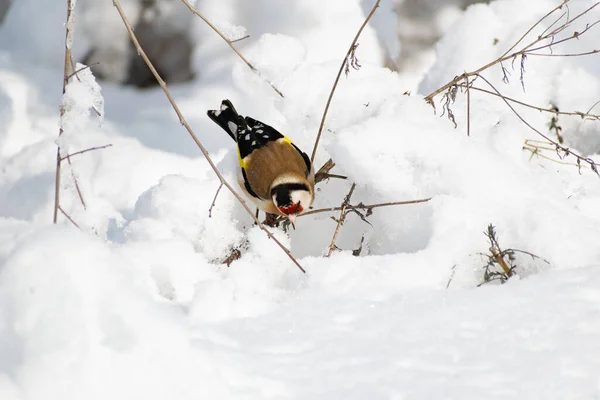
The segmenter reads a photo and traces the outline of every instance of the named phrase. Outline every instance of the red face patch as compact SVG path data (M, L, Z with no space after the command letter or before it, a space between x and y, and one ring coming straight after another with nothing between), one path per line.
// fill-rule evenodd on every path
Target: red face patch
M303 212L303 207L299 204L301 203L297 203L291 205L287 207L279 207L279 209L282 213L286 215L295 214Z

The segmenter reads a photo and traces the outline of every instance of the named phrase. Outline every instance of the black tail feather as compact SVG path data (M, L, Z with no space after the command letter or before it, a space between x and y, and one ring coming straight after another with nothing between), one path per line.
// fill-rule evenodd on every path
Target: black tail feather
M247 124L243 117L240 117L233 105L229 100L223 100L219 110L208 110L207 114L211 120L212 120L230 135L234 141L237 141L237 133L241 130L247 128Z

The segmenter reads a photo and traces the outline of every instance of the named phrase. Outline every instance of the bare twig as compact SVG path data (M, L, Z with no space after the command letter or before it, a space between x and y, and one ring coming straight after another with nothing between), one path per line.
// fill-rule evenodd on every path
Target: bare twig
M241 252L239 248L233 248L230 254L225 259L222 263L227 265L227 267L231 267L229 266L235 261L241 258Z
M69 40L72 34L70 30L72 25L74 5L72 0L67 0L67 18L65 38L65 51L63 73L63 84L62 93L64 95L70 74L70 65L69 61L71 58L71 52L69 46ZM57 148L55 179L55 190L53 214L53 223L56 224L58 215L60 198L60 187L61 165L60 144ZM65 113L65 109L61 105L60 112L61 118ZM63 132L62 126L59 130L59 138Z
M493 244L489 249L494 258L499 265L500 265L507 277L511 277L513 275L512 270L507 264L497 248Z
M250 36L246 34L242 37L232 40L231 39L231 43L234 43L239 42L246 39L250 37Z
M79 229L81 229L79 225L64 211L60 205L59 204L58 208L61 213L76 227Z
M446 286L446 289L449 289L451 283L454 278L456 268L458 264L454 264L452 268L451 269L451 273Z
M330 257L337 248L336 244L336 240L340 230L341 226L342 226L347 214L347 210L352 195L355 189L356 185L354 182L351 187L349 192L342 203L340 215L337 220L337 224L336 229L332 238L327 257Z
M231 186L218 169L212 160L207 150L199 140L187 122L180 110L163 80L153 65L140 45L138 40L118 0L112 1L125 25L131 39L139 54L143 59L150 70L161 87L178 117L180 122L188 132L202 153L219 180L236 198L255 222L267 235L271 239L281 248L295 265L304 273L306 272L290 252L254 215L241 195Z
M345 207L351 210L366 210L369 217L372 213L372 210L376 208L383 207L414 204L422 203L430 201L433 198L425 198L427 199L422 199L406 201L389 202L383 203L373 204L367 205L360 203L357 205L351 205L349 204ZM344 208L340 205L339 207L323 208L321 209L311 210L299 215L301 217L320 213L340 211Z
M80 72L87 69L92 67L93 66L100 64L99 62L95 62L93 63L85 66L77 70L76 70L68 76L68 80L72 78L72 77L76 75ZM72 58L71 61L72 63Z
M470 85L468 76L465 76L467 99L467 136L470 136L470 119L471 97L470 93L471 85Z
M335 165L335 163L331 160L333 159L329 159L318 171L315 175L315 184L316 184L324 180L331 178L343 179L347 179L347 177L345 176L335 174L331 174L328 172L332 170Z
M282 97L285 97L280 90L270 81L263 76L262 75L259 70L250 63L233 44L236 41L242 40L246 38L246 37L241 38L236 40L231 40L224 35L215 25L202 14L187 0L181 0L191 12L200 18L224 40L229 46L251 70L259 76L266 82L270 85L275 92Z
M90 151L91 151L108 148L108 147L112 147L112 144L109 144L101 146L95 147L94 147L79 151L76 152L68 155L61 158L61 160L69 159L74 156L86 153Z
M216 192L211 205L209 209L209 218L213 217L212 216L212 212L213 208L214 207L218 196L222 187L223 187L223 183L221 182Z
M87 206L85 201L76 176L70 160L71 159L67 159L68 162L70 167L71 175L79 199L84 209L87 210Z
M379 6L381 0L377 0L375 4L368 15L355 36L347 52L341 65L328 98L321 121L311 156L311 162L314 162L315 156L322 133L329 108L335 91L342 73L345 69L349 61L356 49L358 39L369 21Z
M501 94L471 85L469 89L495 96L514 103L530 108L543 112L559 115L578 116L582 118L587 118L600 121L600 115L590 113L594 106L600 104L600 100L586 112L574 111L568 112L564 111L560 111L552 108L546 108L537 106L520 101ZM459 84L458 87L465 87L465 84Z

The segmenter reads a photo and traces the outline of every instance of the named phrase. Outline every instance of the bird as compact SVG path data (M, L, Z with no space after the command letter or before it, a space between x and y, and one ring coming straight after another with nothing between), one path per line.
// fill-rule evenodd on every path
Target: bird
M245 117L238 114L230 100L223 100L219 110L208 110L207 114L209 118L222 128L237 144L239 166L238 181L240 187L247 197L260 209L267 213L286 216L294 229L296 217L309 209L314 200L315 175L310 158L287 137L271 126L247 116Z

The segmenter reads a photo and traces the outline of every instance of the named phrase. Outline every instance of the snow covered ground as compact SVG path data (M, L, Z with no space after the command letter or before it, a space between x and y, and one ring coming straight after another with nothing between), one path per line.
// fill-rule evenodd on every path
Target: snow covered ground
M223 189L210 218L207 213L219 182L177 119L160 88L142 91L101 82L105 113L101 127L93 112L82 119L80 111L60 143L71 152L112 143L111 147L82 154L63 164L61 206L81 226L79 230L61 216L57 226L51 225L62 72L65 9L41 0L19 0L0 29L0 400L264 398L327 399L599 399L600 387L600 179L593 172L535 157L522 149L526 139L539 139L497 98L472 92L470 137L466 136L466 99L460 93L453 108L458 128L424 102L422 97L462 72L478 68L502 54L539 18L560 2L547 0L504 0L469 7L436 47L436 60L429 70L398 75L382 67L384 51L394 47L385 13L363 32L357 54L363 68L342 79L333 101L316 164L333 157L338 172L358 184L352 200L366 204L434 197L429 203L375 209L367 224L351 213L336 244L343 250L324 258L336 225L328 213L298 218L296 232L275 232L308 271L304 276L253 223L233 197ZM308 152L312 147L325 102L344 53L371 3L358 1L258 1L251 11L243 0L196 3L210 17L245 27L252 37L239 44L246 56L286 94L282 100L199 21L194 20L196 80L170 88L185 117L228 178L234 178L232 141L204 115L228 97L240 111L276 126ZM600 97L600 61L596 56L527 59L524 90L510 64L511 84L504 84L498 65L483 74L505 94L539 106L586 112ZM494 223L501 246L529 251L546 261L518 254L516 275L505 284L481 285L489 245L483 232ZM560 116L565 145L600 161L600 123ZM333 180L321 184L314 207L339 206L351 183ZM98 2L79 0L77 22L117 17L111 1L99 10ZM588 51L598 46L599 26L560 49L566 52ZM520 114L548 136L549 114L519 107ZM77 25L73 52L81 59L90 40ZM233 248L242 245L242 257L228 268L220 263ZM600 10L593 9L572 31L600 19ZM112 21L102 35L124 35L124 28ZM572 0L571 14L593 4L590 0ZM87 208L81 206L71 175L76 174ZM360 257L351 255L365 237ZM93 98L76 93L72 98L82 102Z

